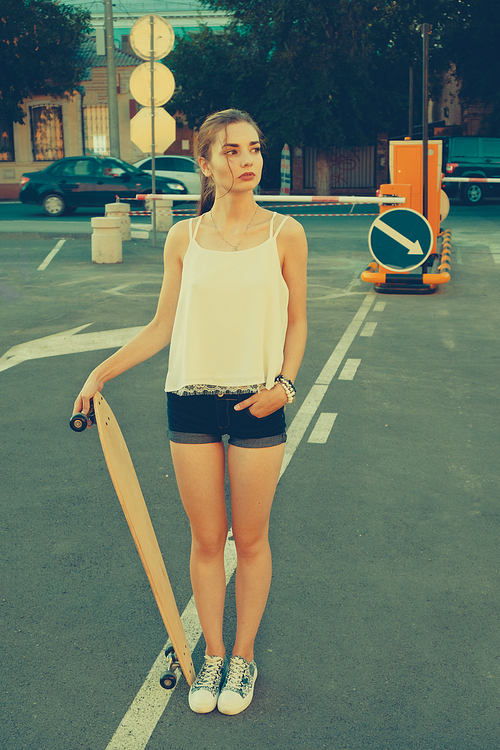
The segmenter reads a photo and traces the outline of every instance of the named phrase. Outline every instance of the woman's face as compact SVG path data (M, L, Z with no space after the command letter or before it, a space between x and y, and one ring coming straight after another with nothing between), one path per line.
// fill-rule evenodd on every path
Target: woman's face
M208 161L202 157L199 160L202 173L213 178L218 194L226 193L230 191L241 192L254 189L260 182L263 164L261 149L258 133L250 123L242 122L232 123L218 131L212 145Z

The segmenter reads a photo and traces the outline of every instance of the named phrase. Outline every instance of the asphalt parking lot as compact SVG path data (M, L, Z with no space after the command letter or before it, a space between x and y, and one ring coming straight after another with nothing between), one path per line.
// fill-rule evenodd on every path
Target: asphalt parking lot
M2 715L0 745L7 750L167 750L267 750L496 750L500 733L499 561L498 390L499 356L500 203L471 207L453 206L444 226L452 230L452 280L432 296L378 295L358 277L370 260L366 237L373 217L303 218L309 242L309 338L304 362L297 379L298 403L288 411L290 443L272 514L273 586L257 643L258 680L252 706L238 717L191 714L184 679L168 694L157 683L166 634L104 463L96 429L77 435L67 427L73 401L89 370L153 315L161 282L161 248L138 238L125 245L122 265L99 267L90 262L90 236L55 227L40 233L36 217L15 228L0 221L0 363L2 442L1 556L2 560ZM163 352L105 386L104 394L120 423L140 480L182 614L190 603L189 528L178 499L165 430L164 380L168 353ZM229 648L235 629L234 584L229 582L225 630ZM329 361L330 383L319 393L316 382ZM204 643L193 641L195 667L201 666ZM63 238L59 251L42 271L39 267Z

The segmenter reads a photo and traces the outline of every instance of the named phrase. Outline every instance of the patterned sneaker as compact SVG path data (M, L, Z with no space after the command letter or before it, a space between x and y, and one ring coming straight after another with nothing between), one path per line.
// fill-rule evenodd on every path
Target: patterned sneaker
M228 672L219 697L217 707L220 712L227 715L234 715L239 713L246 709L251 702L253 697L254 687L257 676L257 669L255 661L248 662L243 658L239 656L233 656L230 661Z
M205 661L201 669L189 691L189 705L192 710L197 713L208 713L214 710L216 707L221 685L227 671L227 659L222 659L221 657L205 655Z

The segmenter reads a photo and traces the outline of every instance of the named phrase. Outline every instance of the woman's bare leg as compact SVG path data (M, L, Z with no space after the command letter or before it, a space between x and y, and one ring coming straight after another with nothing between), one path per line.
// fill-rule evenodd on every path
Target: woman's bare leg
M226 586L224 564L224 550L228 528L225 500L225 452L223 443L185 444L171 442L171 449L180 495L191 525L192 538L191 557L191 580L197 609L206 643L206 653L210 655L224 657L225 651L223 640L223 615Z
M231 485L232 509L232 526L237 552L236 593L237 615L237 633L233 653L249 661L254 659L254 642L266 604L270 587L272 571L272 563L268 535L270 513L284 453L284 444L278 446L254 449L244 448L230 445L228 452L228 466Z

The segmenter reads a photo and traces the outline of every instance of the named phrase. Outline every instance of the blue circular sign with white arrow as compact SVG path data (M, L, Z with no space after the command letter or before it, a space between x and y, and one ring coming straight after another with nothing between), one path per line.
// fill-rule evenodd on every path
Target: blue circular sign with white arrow
M370 251L376 261L383 267L396 272L406 272L416 269L426 261L432 250L434 238L431 226L427 219L417 211L407 208L395 208L380 214L373 223L370 229L368 239Z

